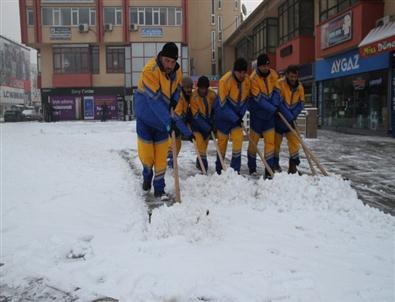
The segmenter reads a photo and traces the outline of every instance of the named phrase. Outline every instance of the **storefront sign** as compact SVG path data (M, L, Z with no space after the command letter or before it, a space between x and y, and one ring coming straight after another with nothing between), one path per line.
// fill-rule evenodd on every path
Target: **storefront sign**
M71 38L71 28L69 27L51 27L50 30L50 35L49 35L51 40L70 40Z
M388 53L383 53L379 55L371 57L360 57L358 50L353 50L341 55L329 58L330 59L316 61L315 66L315 77L317 81L347 76L355 74L377 70L384 69L389 67L389 57Z
M352 37L352 12L350 11L345 14L335 18L326 23L321 26L321 49L325 49L344 42L350 40Z
M24 104L26 95L24 90L22 89L4 86L0 86L0 101L1 103L12 104Z
M141 36L144 37L162 37L163 35L163 29L161 28L142 28L141 31Z
M395 35L387 39L380 41L364 46L360 48L360 54L363 56L370 56L379 54L384 52L388 52L395 51Z
M89 97L84 97L84 118L85 120L94 119L95 116L94 111L95 106L94 105L94 100L92 96L87 96Z
M52 106L54 119L57 120L74 120L76 117L75 102L75 98L71 96L52 96L50 100L50 102Z

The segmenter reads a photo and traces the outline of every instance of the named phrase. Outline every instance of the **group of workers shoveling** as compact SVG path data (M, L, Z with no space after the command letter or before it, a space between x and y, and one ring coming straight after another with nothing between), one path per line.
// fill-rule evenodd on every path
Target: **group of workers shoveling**
M257 175L256 155L258 154L265 166L264 178L272 178L275 172L280 171L279 158L281 144L284 136L288 139L289 161L288 173L293 174L298 173L297 167L300 163L299 150L301 143L304 150L313 174L316 174L312 161L314 161L323 174L328 174L301 139L295 123L298 116L303 109L304 89L298 78L298 67L292 64L286 69L284 77L280 78L275 70L270 67L269 57L265 54L258 55L256 69L248 76L248 62L240 57L234 62L233 69L224 74L219 81L218 93L211 89L209 79L203 75L198 79L197 88L193 89L194 83L190 77L183 77L182 71L178 62L178 49L175 43L170 42L165 44L157 56L148 61L141 73L135 97L136 123L138 139L138 154L143 166L143 190L148 191L154 186L154 196L165 202L170 198L165 191L165 173L168 166L174 168L176 185L176 201L180 201L178 178L177 156L180 151L182 136L193 143L197 154L196 167L206 174L208 168L207 149L210 138L214 141L217 152L215 167L218 174L226 170L225 157L229 137L232 142L232 156L229 167L240 173L242 147L245 130L243 119L247 109L250 113L250 124L248 152L248 166L250 175ZM257 148L260 137L264 139L264 154Z

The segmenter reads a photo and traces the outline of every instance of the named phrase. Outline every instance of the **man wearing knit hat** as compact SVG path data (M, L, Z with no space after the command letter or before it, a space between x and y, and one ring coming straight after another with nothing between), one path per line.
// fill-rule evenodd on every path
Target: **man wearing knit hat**
M169 135L172 132L174 123L172 121L170 112L176 105L178 101L180 93L180 85L182 78L182 72L177 62L178 56L178 49L175 43L171 42L165 44L158 56L153 58L146 64L141 73L134 99L136 112L136 127L138 138L138 154L143 166L143 190L150 191L153 179L154 193L155 197L161 198L164 202L168 197L164 190L165 184L164 176L166 171Z
M273 171L275 164L275 114L280 101L280 95L277 82L278 82L278 75L276 71L270 68L270 64L269 57L265 54L260 54L257 59L257 67L252 73L250 77L251 81L251 96L248 104L248 108L250 112L250 127L248 153L248 165L250 175L257 175L256 168L256 160L257 146L260 138L263 137L264 141L264 155L267 162ZM270 177L269 173L265 168L265 178Z
M217 131L218 146L223 157L225 157L229 136L232 141L232 152L231 167L239 173L241 164L241 154L243 138L243 117L247 108L247 103L250 93L250 80L247 75L248 63L244 58L238 58L234 63L233 70L228 72L220 79L219 84L218 95L214 105L215 117L215 124ZM221 174L222 166L218 156L217 155L216 170L218 174Z
M207 156L207 149L210 135L213 130L214 124L213 126L214 121L213 108L216 94L213 90L209 88L210 84L209 80L206 76L202 76L198 79L197 88L193 92L191 100L191 104L192 122L191 126L196 140L198 151L201 157L204 166L207 172L208 167ZM196 159L196 168L201 169L198 159Z

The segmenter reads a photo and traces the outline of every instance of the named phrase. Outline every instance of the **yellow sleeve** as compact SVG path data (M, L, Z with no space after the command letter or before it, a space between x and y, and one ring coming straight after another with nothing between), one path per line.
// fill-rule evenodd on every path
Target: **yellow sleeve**
M148 69L148 68L143 70L142 79L144 86L145 86L154 93L157 93L160 88L160 81L158 72L158 68L152 69Z
M258 95L260 92L259 84L256 77L255 76L251 78L250 83L251 88L250 89L251 94L255 97L258 96Z
M225 102L225 101L229 94L229 86L228 86L226 81L222 79L219 82L218 95L222 106Z
M185 109L186 102L184 98L180 98L178 102L174 111L176 115L181 117L184 116L186 110Z
M304 104L305 100L305 96L304 89L303 85L300 85L300 99Z
M193 97L190 102L190 105L192 116L195 116L199 111L198 97Z

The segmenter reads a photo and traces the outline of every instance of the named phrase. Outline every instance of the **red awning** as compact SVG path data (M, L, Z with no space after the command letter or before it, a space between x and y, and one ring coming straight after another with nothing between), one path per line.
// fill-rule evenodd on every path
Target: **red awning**
M360 42L359 46L360 50L360 54L363 56L369 56L379 54L384 52L395 51L395 22L389 22L385 24L375 28L371 30L365 38Z

